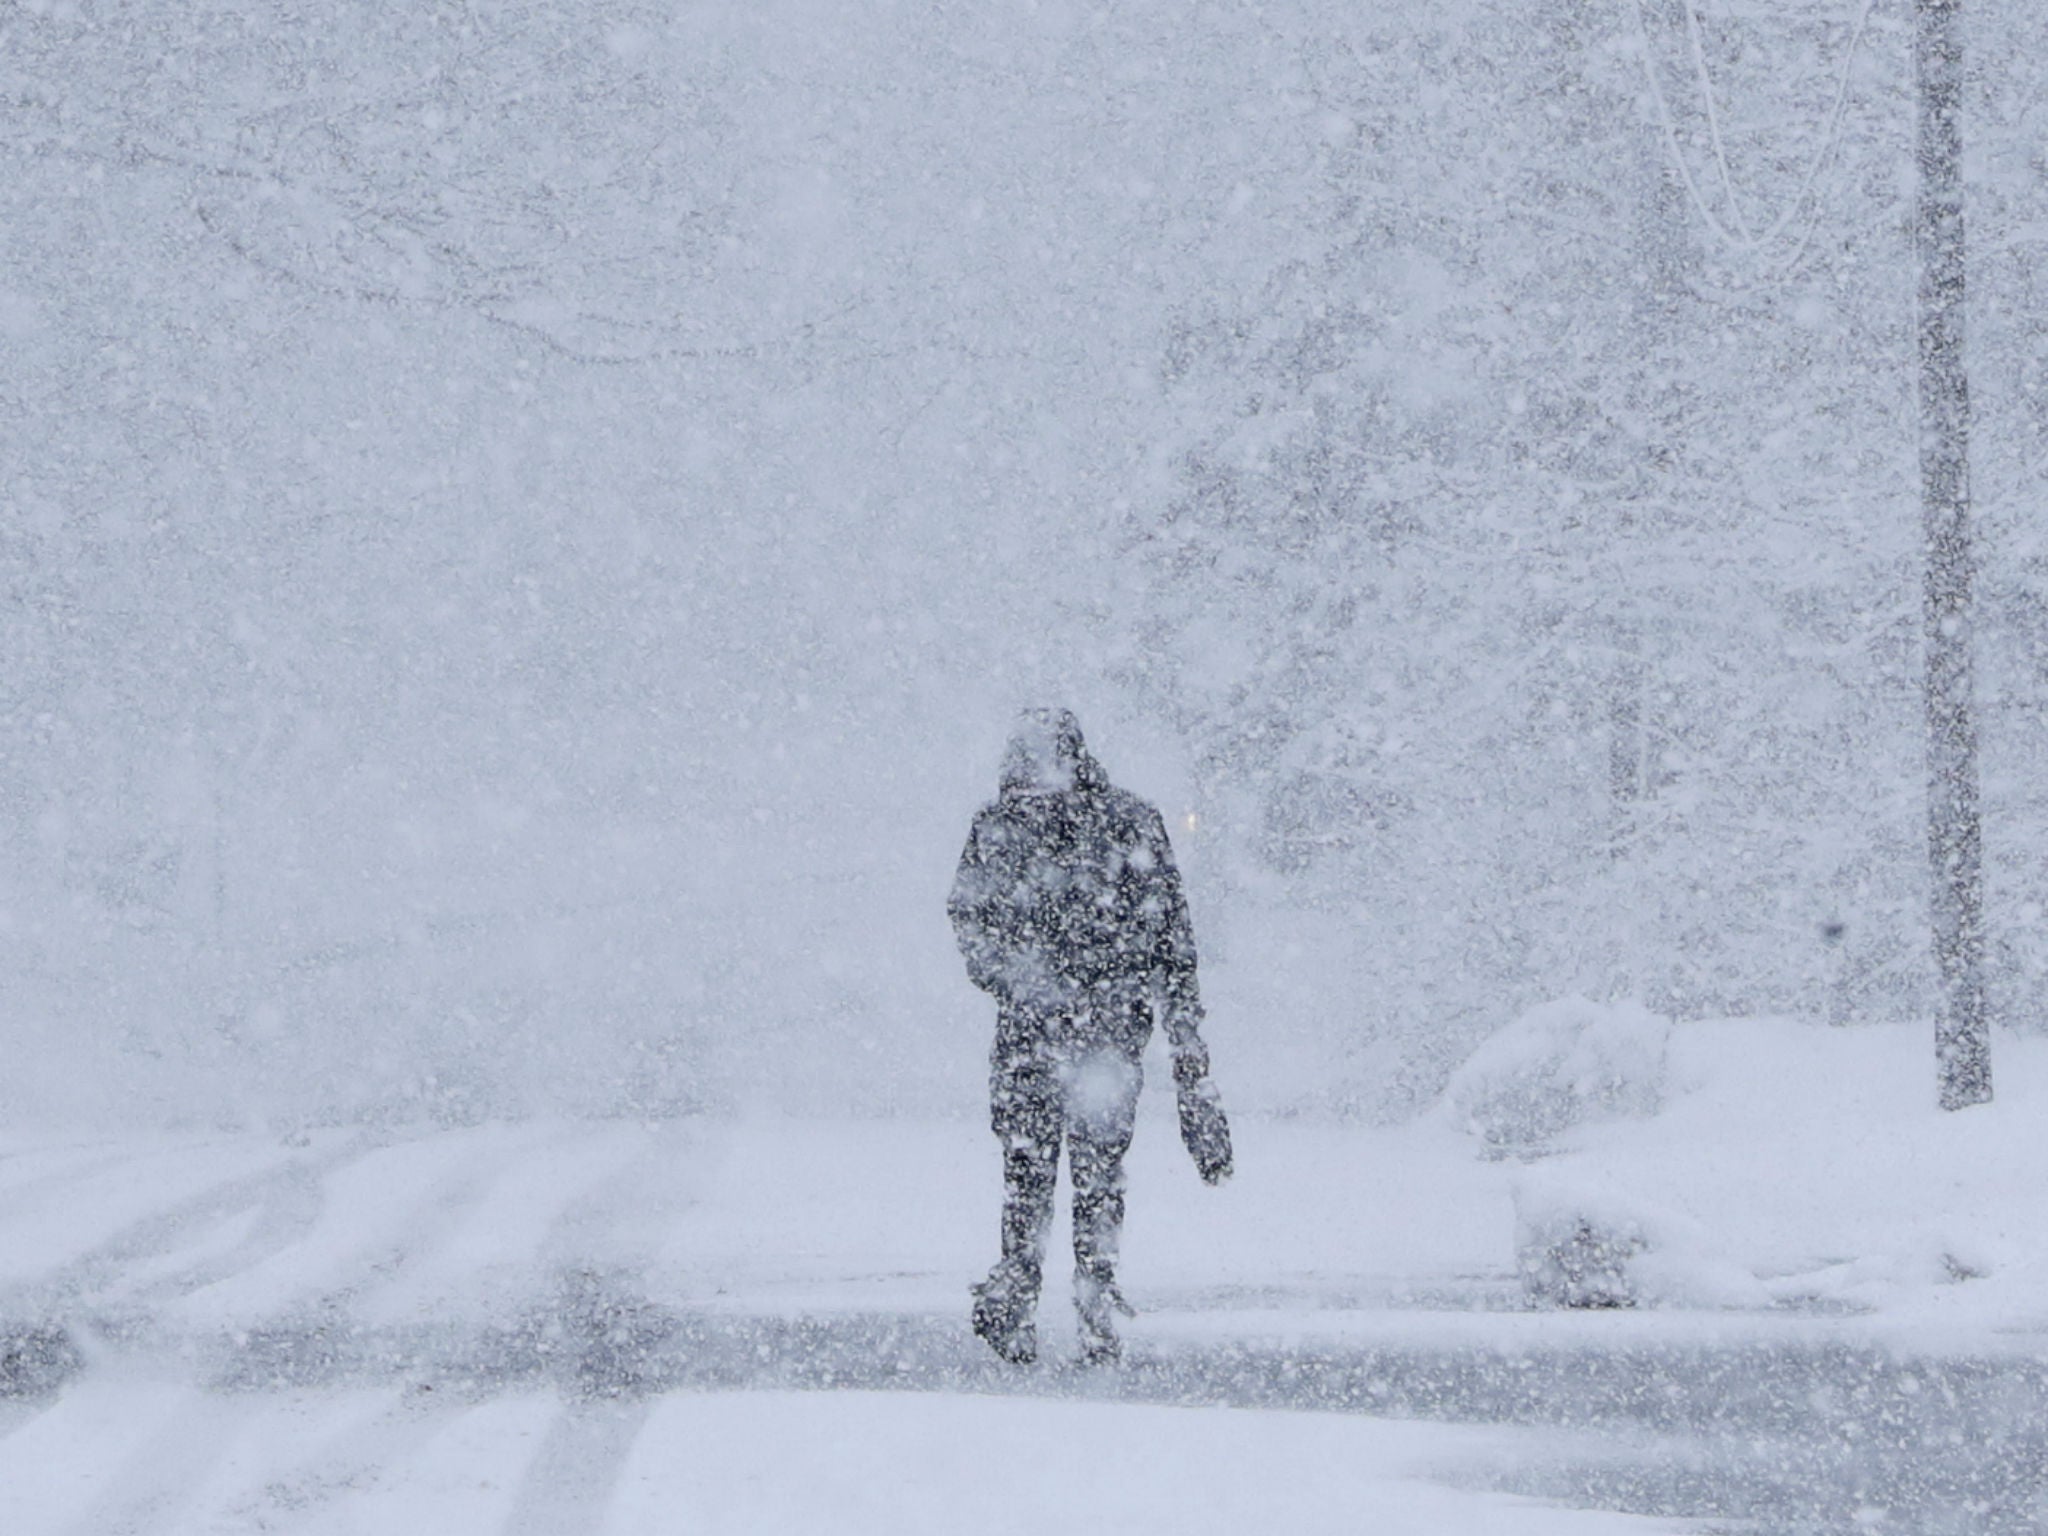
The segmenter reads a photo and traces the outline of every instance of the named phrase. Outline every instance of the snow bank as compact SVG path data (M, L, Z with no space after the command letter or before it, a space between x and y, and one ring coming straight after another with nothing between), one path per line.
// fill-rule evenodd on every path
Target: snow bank
M1529 1293L1556 1306L1760 1307L1941 1316L1969 1326L2040 1327L2048 1321L2048 1040L2002 1035L1994 1045L1997 1101L1956 1114L1935 1107L1932 1029L1918 1025L1834 1027L1785 1019L1723 1020L1660 1026L1648 1018L1561 1004L1528 1016L1483 1049L1452 1083L1448 1111L1483 1139L1487 1152L1546 1152L1512 1174L1517 1265Z
M1455 1125L1479 1137L1495 1155L1536 1151L1575 1126L1595 1121L1654 1114L1663 1098L1668 1023L1635 1004L1600 1005L1581 997L1567 997L1535 1008L1482 1044L1448 1081L1443 1101Z

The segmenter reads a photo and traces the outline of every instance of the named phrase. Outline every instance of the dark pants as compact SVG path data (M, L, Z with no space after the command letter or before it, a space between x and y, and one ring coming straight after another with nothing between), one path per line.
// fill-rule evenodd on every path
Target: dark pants
M1074 1038L1071 1019L1002 1018L991 1066L991 1122L1003 1148L1005 1196L1001 1227L1002 1257L997 1273L1003 1288L1023 1310L1033 1306L1041 1288L1044 1253L1052 1217L1061 1145L1067 1148L1073 1191L1073 1245L1078 1274L1106 1284L1113 1282L1124 1203L1123 1159L1130 1145L1142 1076L1139 1057L1127 1040L1105 1041Z

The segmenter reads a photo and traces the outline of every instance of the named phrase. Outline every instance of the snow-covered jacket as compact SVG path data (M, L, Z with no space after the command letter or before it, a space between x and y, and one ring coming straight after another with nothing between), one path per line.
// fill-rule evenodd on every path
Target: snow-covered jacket
M1006 754L1001 793L974 818L949 896L948 911L971 981L1014 1009L1059 1015L1122 1006L1124 1000L1160 1005L1179 1060L1183 1038L1199 1052L1196 952L1183 890L1162 817L1148 801L1111 785L1082 742L1078 725L1066 711L1038 711L1027 717Z

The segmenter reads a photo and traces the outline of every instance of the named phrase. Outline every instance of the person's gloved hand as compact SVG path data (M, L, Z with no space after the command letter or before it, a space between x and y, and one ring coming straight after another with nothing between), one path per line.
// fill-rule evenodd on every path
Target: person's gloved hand
M1229 1127L1214 1083L1200 1069L1183 1074L1181 1059L1175 1061L1178 1114L1181 1138L1205 1184L1217 1185L1233 1173L1233 1151Z

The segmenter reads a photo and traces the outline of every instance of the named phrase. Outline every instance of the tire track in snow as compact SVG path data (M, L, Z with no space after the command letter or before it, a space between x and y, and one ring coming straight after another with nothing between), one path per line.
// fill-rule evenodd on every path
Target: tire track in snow
M301 1529L379 1485L389 1467L400 1464L425 1441L473 1406L452 1395L382 1389L348 1393L231 1394L226 1400L247 1405L238 1435L178 1495L179 1524L149 1527L149 1536L180 1530L205 1531L211 1536Z
M81 1256L15 1289L6 1299L8 1317L0 1317L0 1395L32 1395L54 1391L106 1346L142 1342L160 1331L147 1308L163 1296L181 1294L289 1244L318 1217L320 1180L326 1170L359 1153L368 1140L360 1135L321 1152L221 1182L131 1223ZM134 1285L135 1271L154 1267L168 1271L152 1284ZM232 1240L225 1252L210 1252L224 1228ZM246 1221L247 1231L234 1235L237 1219Z
M36 1289L52 1301L121 1310L159 1304L250 1267L283 1250L316 1223L322 1205L321 1184L333 1170L375 1144L360 1135L324 1152L292 1157L283 1164L229 1180L135 1222L87 1254L54 1273ZM208 1255L205 1234L247 1216L253 1218L247 1230L222 1252ZM134 1270L154 1267L169 1272L133 1285ZM175 1266L179 1254L193 1255L189 1265Z
M604 1528L615 1490L658 1399L649 1398L570 1402L556 1419L530 1465L503 1531L503 1536L595 1536Z
M167 1321L237 1326L317 1313L336 1318L447 1238L456 1213L472 1203L498 1167L561 1133L559 1127L489 1126L418 1141L385 1142L325 1171L319 1183L319 1213L284 1246L269 1246L255 1262L201 1284L177 1297Z
M186 1143L145 1143L128 1149L106 1164L38 1182L37 1195L20 1199L0 1215L0 1313L44 1306L91 1277L95 1259L171 1230L165 1219L205 1202L219 1190L272 1172L292 1155L274 1142L216 1138Z
M63 1181L89 1179L127 1160L133 1154L128 1148L97 1145L58 1148L30 1148L0 1156L0 1220L11 1209L42 1194L47 1186Z
M148 1449L188 1408L194 1389L171 1382L143 1381L113 1375L66 1391L0 1442L0 1529L12 1533L51 1533L85 1528L86 1515L131 1466L148 1460Z
M291 1505L294 1527L312 1536L359 1536L362 1532L421 1533L432 1536L460 1531L497 1531L505 1525L528 1469L558 1409L553 1402L529 1395L480 1401L455 1400L430 1418L415 1419L408 1444L363 1463L339 1461L310 1467L311 1481L272 1486L271 1505L296 1498L310 1487L320 1495ZM350 1455L360 1455L363 1447L351 1446ZM274 1515L262 1527L274 1528Z
M463 1314L506 1319L537 1302L547 1289L549 1273L575 1258L558 1252L553 1234L579 1224L628 1171L645 1159L644 1132L624 1127L594 1136L584 1127L564 1127L517 1158L507 1158L469 1189L466 1200L445 1204L437 1244L414 1252L385 1285L365 1296L358 1315L369 1326L396 1325Z
M193 1388L169 1400L161 1426L135 1448L112 1473L103 1491L75 1518L70 1529L74 1536L157 1536L176 1527L176 1522L208 1475L246 1431L251 1417L266 1412L266 1405L207 1394Z

